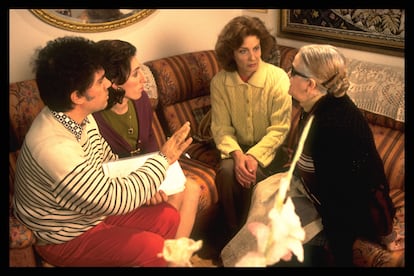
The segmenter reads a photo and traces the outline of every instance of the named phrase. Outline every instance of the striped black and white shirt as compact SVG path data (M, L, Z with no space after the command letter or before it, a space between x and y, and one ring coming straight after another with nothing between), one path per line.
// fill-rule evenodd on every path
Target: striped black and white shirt
M74 121L51 111L48 107L44 107L32 124L23 144L17 161L15 187L14 206L14 214L20 221L33 231L37 239L44 243L59 244L73 239L104 220L107 216L127 213L142 205L156 193L158 187L165 177L168 163L162 156L155 155L147 160L144 165L124 177L110 178L105 175L101 163L119 158L111 150L109 145L100 134L96 122L90 114L81 127L81 131Z

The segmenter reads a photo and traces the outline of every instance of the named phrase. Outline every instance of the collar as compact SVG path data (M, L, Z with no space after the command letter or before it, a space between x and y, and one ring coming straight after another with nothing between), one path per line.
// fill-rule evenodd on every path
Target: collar
M253 73L253 74L247 82L249 84L256 87L263 88L265 84L266 76L265 72L266 70L266 63L261 60L260 59L259 64L257 71ZM247 84L240 77L237 71L233 71L235 72L229 72L229 76L230 77L226 78L225 85L230 86L236 86L244 84Z
M84 119L80 125L64 113L62 112L51 111L55 119L59 122L67 129L72 133L73 133L78 141L81 139L82 132L84 127L85 127L86 123L89 123L88 117Z

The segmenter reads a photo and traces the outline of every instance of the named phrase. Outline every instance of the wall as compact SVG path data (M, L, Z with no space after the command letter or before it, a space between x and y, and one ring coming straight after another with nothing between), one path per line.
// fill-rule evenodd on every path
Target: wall
M91 33L78 33L64 30L48 25L36 17L28 9L12 9L8 12L10 16L9 35L10 51L9 55L10 61L9 69L10 75L9 82L12 82L34 78L30 61L36 47L43 47L48 41L60 36L69 35L80 35L94 40L118 38L132 43L137 47L139 60L143 62L149 60L181 53L200 50L213 49L219 32L230 19L241 14L242 9L158 9L148 17L137 23L121 29L107 32Z
M79 33L68 31L51 26L38 19L28 9L9 9L9 16L9 74L9 82L12 82L34 78L30 61L36 47L43 47L47 41L63 35L80 35L95 40L117 38L128 41L135 45L138 50L138 57L142 62L181 53L200 50L213 49L219 32L222 28L231 18L243 14L260 17L272 33L276 35L278 20L278 9L261 10L245 9L158 9L148 17L137 23L122 29L97 33ZM404 68L404 58L341 48L346 56L368 61ZM294 47L299 47L309 42L296 41L277 37L278 44L288 45Z

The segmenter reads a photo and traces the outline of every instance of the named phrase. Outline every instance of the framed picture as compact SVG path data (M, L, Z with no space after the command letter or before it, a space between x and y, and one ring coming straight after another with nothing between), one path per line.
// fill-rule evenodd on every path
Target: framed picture
M405 9L280 9L280 22L278 30L278 36L297 40L308 41L314 43L328 43L340 47L351 48L366 51L370 51L385 54L399 56L404 56L405 30Z
M135 23L145 18L154 12L156 10L146 9L31 9L32 13L41 20L55 27L71 31L80 32L100 32L109 31L125 27Z

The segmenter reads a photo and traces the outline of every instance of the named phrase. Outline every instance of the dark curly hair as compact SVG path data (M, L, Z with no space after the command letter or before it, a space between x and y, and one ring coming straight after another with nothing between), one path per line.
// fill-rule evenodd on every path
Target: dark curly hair
M273 51L276 47L276 38L270 34L265 25L259 18L247 16L239 16L234 18L229 22L228 22L219 35L215 47L215 49L220 66L227 71L232 72L237 70L237 65L234 59L234 50L237 50L242 44L245 38L245 37L253 35L259 38L262 54L262 58L271 56Z
M84 95L85 91L92 86L96 72L102 69L102 62L101 57L93 41L82 37L66 36L49 41L45 47L37 49L33 63L33 68L42 101L52 110L59 112L64 112L73 109L73 104L70 97L74 91L78 91L79 95Z
M108 79L113 83L120 85L124 84L128 79L130 75L131 71L131 59L135 56L137 51L135 46L128 42L120 40L102 40L97 42L97 46L99 50L104 58L103 66L105 70L105 74ZM120 102L125 94L125 90L119 87L118 89L109 88L109 95L108 104L106 108L107 109L111 108L115 103Z

